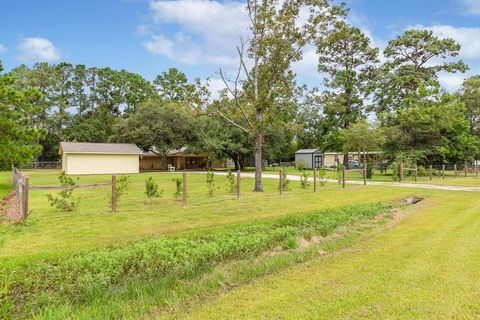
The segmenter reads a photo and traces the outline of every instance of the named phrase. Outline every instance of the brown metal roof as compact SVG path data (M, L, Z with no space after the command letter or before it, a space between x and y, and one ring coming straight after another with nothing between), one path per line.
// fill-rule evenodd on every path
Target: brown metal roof
M61 142L60 147L59 153L82 153L105 154L142 154L142 151L134 144L110 143L93 143L71 142Z

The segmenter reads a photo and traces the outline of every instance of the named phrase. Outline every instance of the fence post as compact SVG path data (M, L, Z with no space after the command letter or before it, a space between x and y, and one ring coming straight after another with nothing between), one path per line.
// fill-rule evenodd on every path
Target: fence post
M399 172L399 181L402 182L403 182L404 170L404 164L403 160L400 161Z
M282 171L281 169L279 172L279 194L282 195L283 189L283 180L282 182L283 178Z
M468 175L468 170L467 163L465 163L464 168L464 174L466 178Z
M445 164L442 164L442 178L444 181L445 177Z
M363 175L363 179L364 181L363 180L365 187L367 184L367 169L368 163L365 159L364 162L364 166Z
M114 175L112 175L112 192L111 207L112 213L115 213L116 211L116 200L117 196L116 191L116 176Z
M346 171L345 166L342 166L342 188L345 188L345 173Z
M24 213L24 199L23 195L24 191L23 186L23 179L21 175L18 175L17 178L17 193L18 197L17 200L19 207L20 215L23 219Z
M477 160L475 160L475 175L478 176L478 169Z
M239 170L237 170L237 191L236 189L237 200L240 199L241 182L241 171Z
M429 178L431 182L432 180L433 172L433 168L431 164L430 163L429 170Z
M23 219L25 220L28 216L29 212L29 178L30 177L26 176L24 178L24 186L23 184L24 190L23 194L24 200L24 204L23 209L24 207L24 212L22 218Z
M316 168L314 168L313 177L314 182L313 185L313 191L316 192L317 192L317 172Z
M187 177L186 173L183 173L182 188L183 186L182 199L182 207L185 208L186 206L186 202L187 188L186 183Z
M415 170L414 177L414 181L417 182L418 176L418 166L416 163L414 169Z
M457 164L454 164L454 176L456 179L458 174L457 169Z

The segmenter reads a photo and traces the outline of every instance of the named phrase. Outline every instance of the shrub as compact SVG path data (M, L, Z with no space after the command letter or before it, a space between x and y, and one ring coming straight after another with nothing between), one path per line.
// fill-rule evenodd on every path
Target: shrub
M182 193L183 187L183 183L181 178L179 177L176 178L172 180L176 183L176 190L174 194L175 198L178 199Z
M306 189L307 189L310 184L309 181L309 174L305 171L303 171L301 177L300 175L300 180L301 188Z
M289 188L290 182L290 181L287 177L286 171L284 168L282 171L281 169L282 182L281 186L283 191L290 191L290 186ZM280 184L279 187L280 189Z
M318 173L319 182L321 187L325 186L327 182L326 175L326 171L324 167L323 166L319 168Z
M425 177L429 175L429 174L426 168L422 166L418 166L417 171L417 175L421 177Z
M69 177L62 171L58 178L61 186L67 188L60 191L56 197L49 194L48 193L47 198L51 206L64 211L69 212L73 210L79 204L79 199L75 199L73 196L73 189L76 184L74 180L70 177Z
M304 170L306 165L304 160L300 159L300 160L295 161L295 168L300 171L303 171Z
M116 192L116 197L117 203L127 192L130 184L129 177L124 175L117 179L116 184L115 190Z
M229 192L232 193L236 193L237 186L236 177L233 173L231 169L228 169L226 177L228 181L229 185Z
M370 180L373 178L374 171L373 168L373 163L371 162L367 162L366 167L366 178Z
M290 249L296 249L298 246L298 242L296 238L297 237L291 236L287 238L283 241L282 248L287 250Z
M209 197L212 197L215 189L214 174L213 172L209 171L208 171L206 175L207 190L208 192Z
M153 177L150 176L145 182L145 194L149 199L161 197L164 191L163 189L159 191L158 188L158 184L154 181Z

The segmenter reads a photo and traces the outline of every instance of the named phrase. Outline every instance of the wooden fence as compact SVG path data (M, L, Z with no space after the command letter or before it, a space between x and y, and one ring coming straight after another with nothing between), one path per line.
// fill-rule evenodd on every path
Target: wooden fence
M29 203L28 198L29 200L29 177L25 175L12 165L12 175L13 181L15 188L15 194L16 200L18 207L20 219L24 220L28 217L29 211L28 205Z

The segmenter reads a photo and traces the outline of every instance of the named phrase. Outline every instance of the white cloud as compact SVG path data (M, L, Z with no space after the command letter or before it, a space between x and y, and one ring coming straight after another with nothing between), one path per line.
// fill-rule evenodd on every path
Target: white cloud
M446 89L446 90L450 90L454 91L460 88L465 78L467 78L466 74L462 74L456 73L457 74L445 73L441 73L439 76L439 81L442 87Z
M463 4L467 14L472 15L480 15L480 1L478 0L461 0L461 1Z
M52 42L47 39L38 37L30 37L21 39L18 48L20 52L19 60L25 62L49 62L56 61L60 59L60 55L58 51L55 47Z
M245 37L248 33L248 20L243 2L236 2L232 1L222 2L211 0L191 0L165 1L150 1L150 7L153 26L160 29L160 33L152 34L143 44L150 53L164 56L172 60L192 65L199 64L231 65L237 63L236 46L239 42L239 37ZM173 34L170 32L172 25L177 32Z

